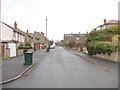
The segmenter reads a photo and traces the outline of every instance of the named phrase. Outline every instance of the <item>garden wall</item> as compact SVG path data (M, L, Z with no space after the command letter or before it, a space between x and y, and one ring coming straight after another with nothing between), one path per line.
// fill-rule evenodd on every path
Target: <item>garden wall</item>
M118 62L118 52L113 52L110 56L106 54L100 54L94 55L97 57L98 57L108 60L116 62Z

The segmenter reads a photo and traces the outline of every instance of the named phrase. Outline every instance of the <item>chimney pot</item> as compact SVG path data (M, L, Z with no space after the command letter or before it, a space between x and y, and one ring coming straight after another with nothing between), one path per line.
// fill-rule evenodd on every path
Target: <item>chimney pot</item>
M29 33L29 30L27 30L27 33Z
M17 29L17 25L16 20L14 24L14 29Z
M104 24L105 24L107 20L105 18L104 20Z

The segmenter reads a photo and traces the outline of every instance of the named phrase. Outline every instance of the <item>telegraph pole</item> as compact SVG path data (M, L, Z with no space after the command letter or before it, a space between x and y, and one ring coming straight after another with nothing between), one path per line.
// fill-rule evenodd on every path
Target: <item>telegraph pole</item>
M49 43L47 39L47 17L46 20L46 43L47 47L46 48L46 52L49 52Z
M46 19L46 44L47 42L47 17Z

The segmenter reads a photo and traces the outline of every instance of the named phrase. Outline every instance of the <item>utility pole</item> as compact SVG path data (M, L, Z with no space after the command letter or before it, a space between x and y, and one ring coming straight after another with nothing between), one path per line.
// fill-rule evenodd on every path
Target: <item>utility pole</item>
M47 16L46 19L46 43L47 47L46 48L46 52L49 52L49 42L47 38Z
M47 17L46 19L46 44L47 42Z

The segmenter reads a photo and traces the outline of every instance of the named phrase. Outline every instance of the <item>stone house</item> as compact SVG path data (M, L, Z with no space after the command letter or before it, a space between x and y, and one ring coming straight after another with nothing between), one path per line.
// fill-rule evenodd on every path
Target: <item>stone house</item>
M43 32L39 33L41 32L36 32L36 31L33 33L29 33L32 37L33 35L34 48L34 50L37 50L42 49L45 43L45 37Z
M33 35L30 34L28 29L25 35L25 42L30 42L32 47L34 48L34 42Z
M86 34L80 34L82 33L76 34L70 33L72 34L64 34L64 42L63 40L64 44L64 45L70 42L70 41L74 41L75 42L75 46L76 48L80 48L82 50L83 49L86 38Z
M46 37L45 37L43 32L41 32L40 35L40 42L43 46L46 42Z

